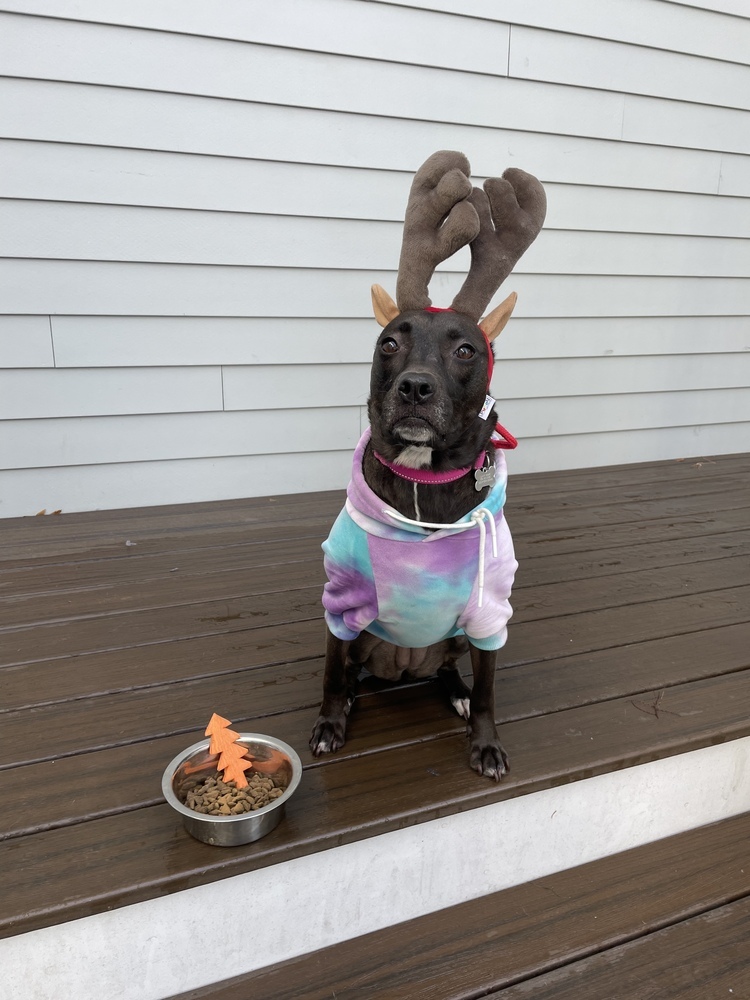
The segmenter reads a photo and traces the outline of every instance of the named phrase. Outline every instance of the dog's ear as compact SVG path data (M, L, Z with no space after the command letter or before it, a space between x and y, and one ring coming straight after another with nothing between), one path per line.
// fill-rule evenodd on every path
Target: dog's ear
M485 334L490 342L494 340L501 332L509 320L517 300L517 293L512 292L502 303L495 308L485 317L480 320L478 324Z
M374 284L371 288L373 310L375 318L382 328L386 326L400 313L398 307L391 297L381 285Z

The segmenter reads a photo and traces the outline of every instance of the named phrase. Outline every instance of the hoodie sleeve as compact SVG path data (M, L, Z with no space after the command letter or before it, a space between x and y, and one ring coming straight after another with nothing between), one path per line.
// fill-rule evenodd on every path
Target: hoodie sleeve
M378 617L378 603L366 532L355 523L344 508L336 520L328 538L323 544L324 566L328 581L325 585L322 597L326 622L332 634L343 640L353 640Z

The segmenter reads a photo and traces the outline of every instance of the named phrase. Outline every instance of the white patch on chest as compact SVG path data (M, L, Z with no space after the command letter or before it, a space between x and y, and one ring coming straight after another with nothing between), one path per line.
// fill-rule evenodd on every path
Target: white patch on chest
M402 450L395 460L396 463L406 467L416 469L429 468L431 464L432 453L432 449L428 447L415 445L409 445Z

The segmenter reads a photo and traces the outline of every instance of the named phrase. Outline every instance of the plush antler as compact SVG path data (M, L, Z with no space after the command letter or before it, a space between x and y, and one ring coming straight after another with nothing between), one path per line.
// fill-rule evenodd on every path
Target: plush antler
M384 327L402 311L429 308L428 284L435 268L464 245L470 244L472 261L469 273L451 308L477 322L491 298L539 233L546 215L546 197L541 183L533 176L517 168L506 169L502 177L485 180L484 189L472 188L469 178L470 165L463 153L452 151L440 151L429 157L415 175L407 205L397 285L397 303L377 284L372 289L374 314ZM513 294L487 317L492 336L496 336L507 320L515 300Z
M469 199L480 220L479 234L471 242L471 267L465 282L452 304L453 309L478 321L491 298L541 230L546 213L546 196L541 183L533 176L517 168L510 168L504 172L501 178L491 178L484 182L484 191L474 187Z
M398 273L396 298L399 310L424 309L432 304L428 294L428 284L437 265L475 238L480 231L480 224L476 209L468 199L472 192L469 161L461 152L440 151L431 155L416 173L411 188L405 216L404 233Z

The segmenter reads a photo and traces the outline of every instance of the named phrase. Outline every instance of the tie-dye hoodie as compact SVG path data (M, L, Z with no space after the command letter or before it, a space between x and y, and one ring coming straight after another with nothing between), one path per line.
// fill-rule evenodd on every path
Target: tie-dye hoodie
M420 648L463 633L473 645L485 650L503 647L507 637L507 622L512 613L509 598L517 565L510 533L503 515L507 476L504 453L495 452L496 482L489 494L475 509L487 508L495 519L498 557L493 556L489 529L484 539L485 577L481 608L478 583L480 532L478 525L462 531L443 529L436 531L401 523L386 514L390 507L366 484L362 469L363 455L371 434L368 428L354 453L352 478L347 491L347 501L323 546L328 581L322 594L326 621L332 633L343 640L353 640L364 630L400 647ZM460 521L470 521L472 511Z

